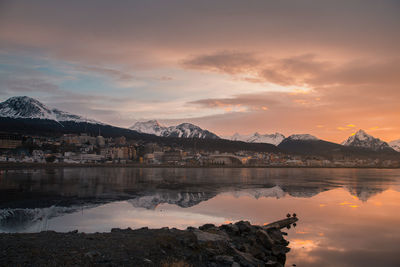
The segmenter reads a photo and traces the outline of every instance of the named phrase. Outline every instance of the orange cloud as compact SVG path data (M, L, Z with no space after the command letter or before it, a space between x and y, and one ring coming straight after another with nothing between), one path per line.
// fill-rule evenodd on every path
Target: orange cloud
M324 1L316 1L311 11L308 5L286 5L280 1L262 1L249 5L243 1L237 3L200 1L182 4L158 2L151 4L133 1L115 4L110 2L92 3L57 2L51 1L42 4L31 1L3 1L1 5L0 26L1 55L14 56L16 61L21 54L41 58L46 64L54 61L77 65L76 74L89 72L110 77L131 90L136 103L143 99L158 98L145 103L157 103L169 112L169 116L191 121L220 134L248 131L274 132L278 131L288 134L295 132L307 132L331 141L342 141L349 133L345 131L338 131L337 126L352 128L351 124L366 129L379 124L379 137L387 141L400 138L400 126L396 123L400 114L399 99L400 70L398 22L397 3L390 1L371 3L367 5L348 5L346 0L336 5L346 4L347 11L339 13ZM241 94L232 92L230 85L239 81L245 85L252 83L264 88ZM43 82L30 87L48 96L54 88L45 77ZM110 111L114 117L134 117L131 105L123 110L119 106ZM139 71L158 78L146 80L146 86L131 84ZM25 86L3 86L2 97L15 94ZM154 117L160 115L160 110L145 107L148 111L139 115ZM185 103L195 111L183 115L180 107ZM166 84L173 84L170 95L165 96ZM98 95L97 88L88 88L87 94ZM160 85L154 81L168 80L173 75L173 81ZM227 83L215 84L215 76ZM205 92L204 86L219 89ZM70 93L77 88L64 88ZM101 106L104 102L95 101L96 106ZM212 114L205 116L194 112L208 111L200 114ZM167 101L180 98L179 106L177 101ZM18 72L7 76L19 76ZM225 107L230 111L221 113ZM200 76L192 77L193 72Z

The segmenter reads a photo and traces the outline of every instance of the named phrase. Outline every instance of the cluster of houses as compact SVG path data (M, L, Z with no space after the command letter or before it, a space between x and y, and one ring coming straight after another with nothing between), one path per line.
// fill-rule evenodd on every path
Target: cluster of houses
M92 136L85 134L65 134L60 137L26 136L0 133L0 162L45 163L90 164L110 164L114 163L123 164L158 165L191 166L257 166L300 167L400 167L400 162L391 160L365 159L351 159L329 160L324 158L276 153L241 151L234 153L226 153L192 150L186 151L182 149L153 143L145 143L141 141L129 140L124 137L106 138L100 135Z

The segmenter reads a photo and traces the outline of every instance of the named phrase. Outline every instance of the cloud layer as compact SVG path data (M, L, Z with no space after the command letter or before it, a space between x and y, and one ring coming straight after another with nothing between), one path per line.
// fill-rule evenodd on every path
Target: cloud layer
M400 96L400 36L398 32L400 25L400 4L396 1L357 0L353 1L259 1L250 3L241 1L146 1L113 2L104 0L56 2L55 1L0 1L0 95L2 99L14 95L26 94L62 108L114 124L128 126L133 119L160 118L166 121L193 121L220 134L281 131L285 133L306 132L334 141L340 141L353 131L349 124L372 131L386 140L400 138L400 125L396 122L400 112L397 102Z

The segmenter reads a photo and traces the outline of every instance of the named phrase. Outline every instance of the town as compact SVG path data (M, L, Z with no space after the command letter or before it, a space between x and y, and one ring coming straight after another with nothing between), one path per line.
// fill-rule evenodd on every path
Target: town
M346 158L329 159L319 156L299 155L280 153L245 151L238 151L234 153L229 153L218 151L207 151L200 149L185 149L178 147L173 147L152 142L145 142L141 140L128 140L123 136L115 138L100 136L91 136L85 133L77 134L65 134L58 137L50 136L34 136L5 133L1 133L0 138L0 164L32 163L45 164L80 164L111 164L142 166L159 166L216 167L220 166L267 167L378 167L393 168L400 167L400 161L384 159Z

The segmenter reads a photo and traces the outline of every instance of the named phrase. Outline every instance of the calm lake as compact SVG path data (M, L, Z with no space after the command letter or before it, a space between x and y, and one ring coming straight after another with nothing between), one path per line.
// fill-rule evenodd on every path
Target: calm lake
M262 224L285 218L287 213L296 213L300 219L296 228L287 229L291 250L287 255L287 266L294 264L298 266L400 266L400 170L378 169L300 169L212 168L208 169L196 168L100 168L74 168L0 171L0 232L34 232L49 230L65 232L77 229L83 232L106 232L114 228L139 228L145 226L150 228L173 227L184 229L188 226L197 226L207 223L221 224L241 220L247 220L254 224Z

